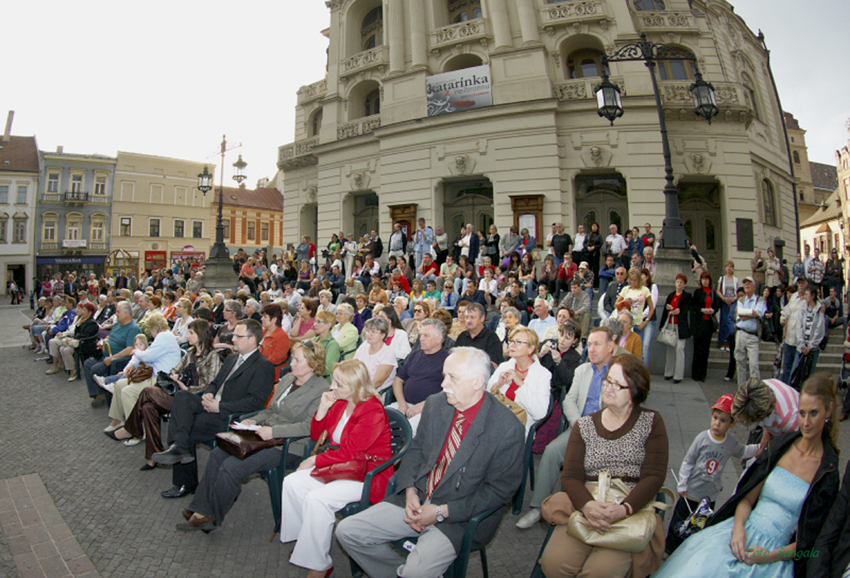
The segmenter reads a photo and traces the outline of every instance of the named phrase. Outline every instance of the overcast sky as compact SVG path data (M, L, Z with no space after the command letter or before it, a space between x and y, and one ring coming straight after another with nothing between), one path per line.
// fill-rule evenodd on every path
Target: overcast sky
M40 149L50 151L63 144L66 152L113 154L120 150L216 163L222 133L231 144L242 143L242 148L227 155L227 171L239 152L247 163L248 186L276 173L277 146L293 141L296 92L300 86L323 79L327 41L319 32L329 25L329 11L322 0L272 0L255 1L193 0L136 2L47 0L39 2L5 2L2 9L4 58L0 110L4 124L7 110L15 110L13 135L36 135ZM735 9L753 30L764 30L784 109L793 113L807 133L810 160L834 164L834 151L848 142L844 121L850 116L850 77L843 59L850 50L850 39L844 30L850 11L848 0L819 0L804 3L785 0L740 0Z

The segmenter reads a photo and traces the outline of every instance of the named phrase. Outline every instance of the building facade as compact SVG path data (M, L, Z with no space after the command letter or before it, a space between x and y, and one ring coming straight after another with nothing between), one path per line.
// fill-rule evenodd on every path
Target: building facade
M201 263L208 253L207 244L209 233L211 195L203 195L197 188L197 175L203 171L204 163L119 151L117 157L112 227L112 249L109 262L110 274L114 275L120 270L131 270L138 275L141 271L170 266L173 260L184 259Z
M268 249L270 257L275 247L281 247L283 235L283 196L277 188L265 186L252 190L245 187L224 187L224 197L222 221L224 229L224 240L232 256L241 248L249 254L262 249ZM215 198L211 208L209 244L214 244L216 237L215 225L218 213L219 187L214 187Z
M797 188L797 202L800 224L804 223L826 204L837 188L837 175L835 166L809 161L805 133L791 113L785 112L786 125L794 168L794 175L798 179Z
M535 0L329 0L330 18L327 77L298 90L294 142L279 147L278 166L285 174L285 243L309 233L321 245L335 232L358 233L375 228L386 238L394 221L410 225L419 217L444 226L452 238L465 222L484 230L494 222L502 233L512 224L524 225L542 242L552 222L561 221L572 234L579 225L597 221L604 233L612 222L623 228L650 222L658 232L664 219L664 172L658 120L649 69L641 62L611 63L611 80L622 90L625 115L612 125L599 118L593 87L601 81L601 58L646 34L649 40L692 53L705 80L715 86L720 113L710 125L695 117L689 88L695 72L690 59L661 62L656 72L669 135L681 213L687 232L716 273L727 258L748 264L754 247L765 248L777 239L796 246L796 212L782 117L769 76L767 53L759 39L725 0L585 0L578 2ZM451 89L458 85L439 84L441 72L465 77L461 84L487 83L491 107L472 100L440 102L440 90L433 91L430 109L426 84Z
M41 180L38 191L37 219L35 236L36 240L36 269L39 276L74 270L87 273L102 274L109 249L110 228L116 158L109 156L66 153L59 146L56 152L41 152Z
M837 192L842 204L842 209L839 222L841 235L840 246L847 250L847 236L850 235L850 231L845 230L850 226L850 139L847 144L836 151L837 179ZM845 124L850 134L850 119ZM850 258L850 255L845 255L845 258Z
M10 132L14 113L10 112L0 146L0 269L3 273L2 295L6 295L9 281L13 279L20 289L28 291L33 287L32 278L35 273L32 267L34 251L33 240L33 229L35 221L35 208L39 179L39 155L35 136L12 136Z

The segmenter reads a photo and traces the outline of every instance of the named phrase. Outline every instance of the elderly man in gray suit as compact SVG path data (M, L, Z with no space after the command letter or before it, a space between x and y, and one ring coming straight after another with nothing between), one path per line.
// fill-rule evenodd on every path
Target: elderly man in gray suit
M617 345L612 332L606 327L591 328L587 343L588 362L579 366L575 371L572 385L564 400L563 409L569 428L549 444L544 451L539 467L535 489L530 503L531 509L517 521L516 527L523 529L530 528L540 520L541 515L540 508L544 499L552 493L558 483L572 426L579 418L596 412L602 409L601 393L602 389L602 381L606 375Z
M336 534L341 545L371 578L400 576L430 578L442 575L456 558L468 520L477 513L507 503L518 487L522 478L523 425L509 410L485 390L492 370L488 354L471 347L454 348L444 364L443 393L434 394L426 400L417 434L397 473L397 485L400 491L383 502L339 523ZM487 542L495 533L502 515L498 512L481 523L476 532L476 541ZM419 539L415 549L405 560L388 543L416 535Z

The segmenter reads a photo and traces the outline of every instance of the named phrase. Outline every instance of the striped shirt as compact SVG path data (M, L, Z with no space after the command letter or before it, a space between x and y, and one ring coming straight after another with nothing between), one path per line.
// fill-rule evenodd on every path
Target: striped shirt
M772 436L777 436L783 433L787 433L798 429L799 392L781 381L774 379L763 380L774 392L776 399L776 404L774 412L760 423Z

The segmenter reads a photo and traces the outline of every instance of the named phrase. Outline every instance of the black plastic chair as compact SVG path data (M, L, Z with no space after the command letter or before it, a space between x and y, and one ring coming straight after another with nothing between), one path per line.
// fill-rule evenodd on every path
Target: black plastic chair
M554 399L550 392L550 397L548 410L545 416L534 423L527 434L523 454L523 477L520 485L513 499L512 513L517 516L521 511L527 479L529 481L531 490L534 490L533 446L534 440L539 429L551 414L554 406Z
M502 509L503 505L480 512L472 517L467 524L460 550L455 560L443 574L443 578L465 578L470 556L475 551L480 552L483 578L489 578L486 551L487 544L481 544L477 546L474 543L474 535L480 523L484 520ZM394 541L393 545L403 551L405 542L416 543L418 538L413 537Z
M540 565L539 561L556 527L555 525L550 525L538 555L535 560L535 565L531 574L531 578L545 578ZM659 492L656 497L656 501L666 503L666 494L663 492ZM659 510L657 511L663 523L665 512L665 510Z

